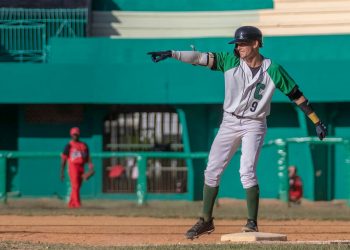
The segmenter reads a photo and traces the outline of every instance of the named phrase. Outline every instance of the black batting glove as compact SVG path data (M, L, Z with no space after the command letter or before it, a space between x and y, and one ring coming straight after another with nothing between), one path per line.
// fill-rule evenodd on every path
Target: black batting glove
M170 50L166 51L150 52L147 53L147 55L151 55L152 59L152 61L156 63L160 61L165 60L167 58L172 57L172 51Z
M318 122L316 125L316 132L320 140L323 140L327 135L327 128L322 122Z

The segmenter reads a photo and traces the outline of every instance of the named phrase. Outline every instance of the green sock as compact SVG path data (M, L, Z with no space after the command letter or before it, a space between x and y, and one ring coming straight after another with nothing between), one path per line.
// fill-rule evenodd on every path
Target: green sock
M252 187L244 190L246 190L246 197L248 213L248 219L249 219L257 221L259 204L259 186L257 185Z
M219 187L213 187L207 186L205 183L203 190L203 210L202 214L205 221L209 221L212 217L214 203L218 193Z

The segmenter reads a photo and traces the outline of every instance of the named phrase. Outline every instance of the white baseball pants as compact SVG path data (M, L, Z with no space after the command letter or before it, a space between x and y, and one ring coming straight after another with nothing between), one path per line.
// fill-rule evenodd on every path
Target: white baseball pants
M215 187L219 186L221 176L239 146L242 145L241 150L242 152L240 160L240 170L239 168L241 182L245 190L258 184L256 173L256 167L266 131L266 119L254 119L244 118L240 119L227 112L224 112L223 121L211 147L207 166L205 172L205 184L211 187Z

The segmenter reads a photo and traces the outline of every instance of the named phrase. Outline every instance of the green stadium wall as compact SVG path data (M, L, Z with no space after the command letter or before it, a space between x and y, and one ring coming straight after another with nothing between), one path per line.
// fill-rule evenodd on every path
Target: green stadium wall
M61 151L68 141L68 131L71 126L80 126L82 130L83 140L87 142L93 152L102 151L102 126L104 117L109 113L113 105L133 105L137 104L152 105L160 104L183 109L186 114L191 147L191 151L208 151L221 120L224 89L223 84L223 75L204 68L181 64L173 59L157 64L152 63L146 52L154 50L172 49L187 50L192 43L201 51L229 51L233 48L227 44L228 38L176 39L125 39L90 38L86 39L56 39L52 40L47 64L24 64L6 63L0 64L0 73L2 77L0 88L0 113L9 118L2 125L0 145L2 149L26 151ZM337 36L268 37L264 41L263 54L281 63L291 74L299 84L302 90L313 103L320 116L330 127L330 135L350 137L350 118L347 113L350 108L349 84L346 77L347 70L350 66L350 53L347 48L350 36L341 35ZM337 145L332 154L325 154L325 148L302 145L293 145L290 149L290 164L298 165L299 173L304 181L305 198L313 200L346 199L348 194L348 178L345 174L344 149ZM60 196L65 193L66 186L59 181L59 159L34 161L21 159L17 161L11 161L9 169L8 191L20 194L25 197ZM277 91L273 99L272 113L268 120L269 129L265 140L279 138L316 135L312 124L301 117L288 99ZM33 104L75 104L84 106L83 120L78 123L46 123L34 124L25 120L25 112L27 105ZM258 167L258 174L261 186L261 197L266 198L278 198L277 160L276 149L268 148L263 150ZM237 154L232 161L223 176L220 192L220 197L244 198L244 194L238 176L239 158ZM102 193L102 174L98 173L93 180L84 186L82 191L83 197L118 198L126 198L121 195L107 195ZM205 161L194 161L195 173L193 182L195 193L195 199L201 199ZM337 48L337 53L329 49L329 43ZM95 165L101 169L102 163L96 160Z
M205 0L178 0L174 1L168 0L149 0L145 1L141 0L96 0L98 1L93 1L92 6L93 10L106 11L116 10L129 11L217 11L240 10L267 9L273 8L273 0L221 0L217 1Z
M228 38L178 39L124 39L90 38L88 39L56 39L52 41L50 48L50 55L48 64L1 64L0 72L2 76L2 83L0 87L0 103L6 104L15 103L60 103L123 104L147 103L172 104L215 104L222 103L224 91L223 74L218 72L213 72L205 68L182 64L174 60L170 60L157 64L152 63L146 54L148 51L169 49L188 50L193 43L201 51L231 51L233 47L227 44ZM303 91L313 103L318 102L349 102L349 85L346 79L345 74L350 66L350 55L347 45L350 41L350 36L342 36L281 37L268 37L264 40L265 44L262 53L284 66L298 83ZM276 91L273 102L289 102L288 98ZM336 53L329 49L329 43L338 48Z

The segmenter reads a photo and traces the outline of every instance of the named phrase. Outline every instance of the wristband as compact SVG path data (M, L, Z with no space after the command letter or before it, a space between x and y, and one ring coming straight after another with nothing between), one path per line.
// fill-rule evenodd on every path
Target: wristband
M312 113L308 115L309 119L316 125L320 122L320 120L316 114L317 113L313 112Z

